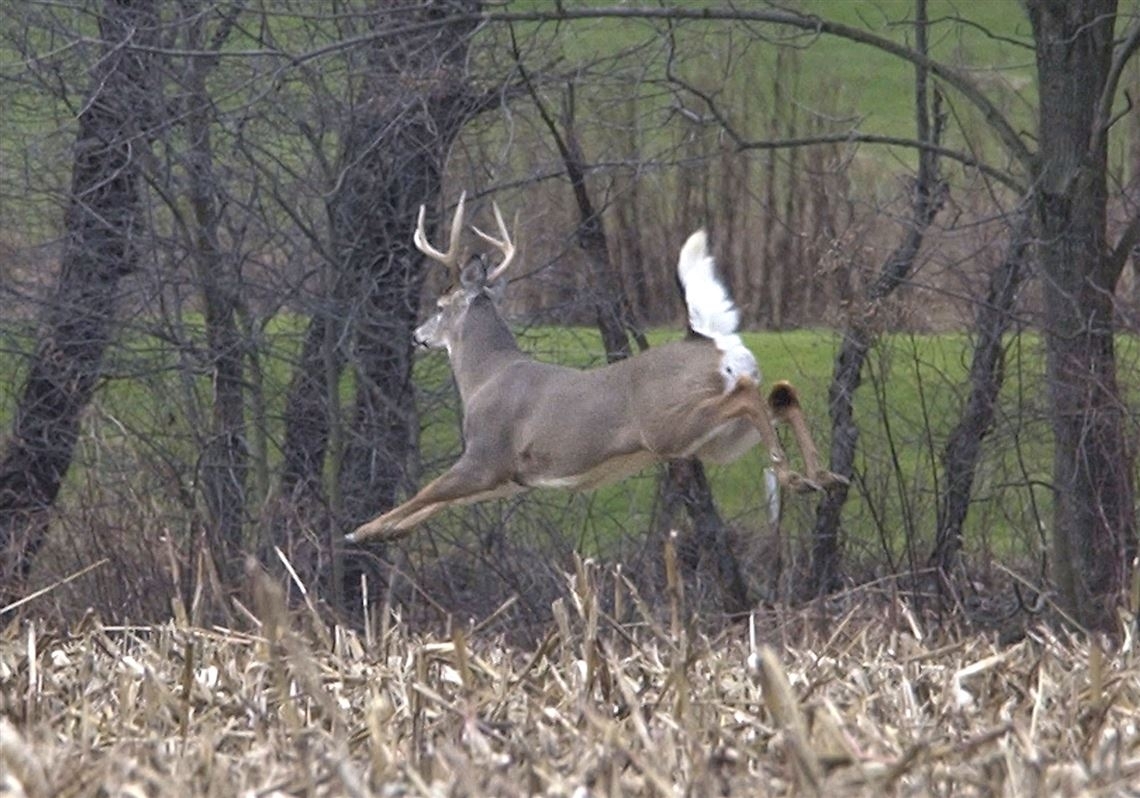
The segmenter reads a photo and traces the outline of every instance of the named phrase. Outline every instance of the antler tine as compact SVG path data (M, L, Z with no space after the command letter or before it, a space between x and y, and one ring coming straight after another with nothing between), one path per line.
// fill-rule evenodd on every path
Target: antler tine
M416 247L424 254L433 259L442 263L453 273L458 272L459 244L462 228L466 193L464 191L459 198L451 226L448 250L442 253L428 242L425 230L425 216L426 210L424 204L420 207L416 229L413 238Z
M475 226L471 226L472 230L483 240L500 250L504 256L502 262L495 267L485 278L488 283L493 282L506 271L515 256L515 248L497 203L492 203L494 213L501 237L501 239L497 239L485 233ZM517 212L514 223L517 228Z

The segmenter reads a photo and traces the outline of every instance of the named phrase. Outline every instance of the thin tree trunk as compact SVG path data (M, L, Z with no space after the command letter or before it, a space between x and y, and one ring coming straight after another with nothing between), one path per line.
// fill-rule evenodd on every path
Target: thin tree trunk
M141 222L139 176L134 140L145 133L150 77L147 55L125 44L145 44L156 36L156 13L150 2L107 1L99 18L103 54L92 70L90 94L79 116L70 194L65 220L65 234L58 282L45 310L38 342L16 409L11 437L0 459L0 592L17 595L47 534L48 514L72 461L82 410L88 405L102 372L103 355L113 335L119 281L137 267L137 251L131 243Z
M1004 380L1004 337L1013 319L1013 310L1018 291L1026 276L1025 261L1028 253L1030 233L1028 216L1023 212L1013 229L1012 239L1003 262L992 272L986 297L978 308L975 323L977 337L970 370L970 391L957 423L948 438L942 456L945 478L945 492L940 498L937 514L935 547L928 562L948 574L956 567L962 546L962 528L969 509L974 478L983 440L993 427L995 405Z
M618 199L613 205L617 223L617 247L623 268L623 282L629 289L627 297L631 303L631 317L648 323L667 308L655 307L650 297L657 295L651 289L651 277L646 271L643 243L650 233L644 228L640 177L635 174L623 176L619 174L617 178L620 186L616 193ZM624 107L626 118L623 128L629 136L625 158L629 163L638 163L643 160L640 152L639 133L636 122L638 110L636 101L631 97Z
M829 467L832 472L850 480L854 474L854 464L858 441L858 428L854 419L854 395L861 383L863 365L875 337L864 325L856 324L846 330L836 360L828 397L832 427L830 444ZM811 574L806 593L810 596L822 595L837 588L841 564L841 514L849 492L849 483L838 483L830 488L818 504L812 538Z
M829 407L832 423L830 469L849 480L853 478L858 432L854 419L854 395L861 381L862 368L876 337L866 321L857 318L845 333L836 361L832 383L829 389ZM937 155L930 149L924 149L919 156L918 174L914 184L911 219L903 240L885 262L876 280L868 287L865 299L868 314L910 276L926 231L945 200L945 184L939 179ZM835 588L839 580L841 512L848 494L847 485L837 485L820 500L814 524L811 575L806 587L808 595L821 595ZM939 95L935 93L932 113L927 98L928 77L926 67L916 66L915 87L916 131L919 141L939 144L942 128ZM916 1L916 51L925 54L927 17L925 0Z
M321 502L323 470L329 435L329 415L327 411L330 378L340 374L344 366L344 348L336 343L343 337L347 318L331 309L326 313L312 317L305 331L300 353L287 393L284 414L284 436L280 474L280 493L285 500L297 507L311 507ZM342 307L344 303L338 292L326 294L329 306ZM325 362L331 345L333 357L331 365Z
M188 140L186 158L187 184L193 220L191 247L203 303L209 361L211 365L213 389L212 416L199 462L200 478L208 514L207 534L215 567L225 586L236 586L243 569L246 493L249 453L246 438L242 336L237 323L240 289L234 259L225 254L219 236L221 216L210 131L211 104L206 84L207 73L217 64L214 58L190 56L186 76L188 98L185 119ZM188 44L191 50L205 50L204 15L194 13L188 32ZM229 26L225 22L209 46L221 47Z
M561 130L531 87L532 96L560 151L579 211L578 242L590 267L591 301L595 309L597 325L602 337L608 363L624 359L632 354L629 338L631 333L642 352L648 348L648 341L633 315L620 271L610 261L603 217L595 208L590 198L585 176L587 164L577 136L574 118L574 102L573 85L568 85Z

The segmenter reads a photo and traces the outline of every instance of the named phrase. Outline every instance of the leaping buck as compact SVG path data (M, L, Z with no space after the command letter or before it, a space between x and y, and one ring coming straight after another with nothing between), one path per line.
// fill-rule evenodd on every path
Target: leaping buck
M438 299L438 312L414 332L417 343L447 350L463 407L464 453L452 467L405 502L348 534L348 542L400 537L448 506L509 496L535 487L589 489L627 477L655 462L694 456L714 462L730 462L763 441L780 484L798 491L819 490L841 479L822 468L792 385L778 381L765 400L759 391L761 378L756 359L737 334L738 311L716 272L703 230L691 235L681 250L677 269L688 310L689 336L597 369L582 370L536 361L522 351L496 308L515 249L497 206L493 207L501 238L497 239L472 226L474 233L501 252L502 261L489 271L480 257L458 269L465 199L461 196L451 225L449 249L442 253L427 243L422 206L413 240L421 252L446 266L459 286ZM776 419L789 424L803 456L807 477L791 471L773 426Z

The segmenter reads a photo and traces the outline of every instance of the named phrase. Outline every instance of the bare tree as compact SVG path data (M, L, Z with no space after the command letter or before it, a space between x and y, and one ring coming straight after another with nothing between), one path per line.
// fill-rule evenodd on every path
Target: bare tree
M488 100L470 84L466 70L473 20L461 15L477 6L468 0L451 0L413 11L384 2L359 18L373 37L361 52L361 78L340 121L333 185L328 194L329 238L325 306L311 317L287 400L281 486L283 497L298 499L320 533L327 532L330 547L346 528L380 507L392 506L410 483L406 468L415 439L412 338L425 271L410 238L420 204L438 207L443 185L443 170L451 145L464 125ZM331 515L312 511L324 504L321 487L331 444L336 485ZM355 398L342 419L339 415L340 374L350 363L355 377Z
M855 311L873 316L877 305L906 280L913 269L926 232L945 201L946 186L939 175L938 147L944 122L937 92L932 101L928 99L929 76L926 67L920 63L915 70L916 140L928 146L920 153L918 171L913 187L912 213L901 242L884 263L878 277L867 289L864 308ZM854 394L861 381L863 366L875 336L867 320L858 316L844 333L829 393L832 430L830 462L832 470L850 480L854 475L855 449L859 433L853 417ZM819 502L813 534L812 570L807 594L817 595L834 589L839 572L841 511L847 496L846 486L841 484ZM925 58L928 24L925 0L917 0L915 20L915 51Z
M1028 214L1023 210L1015 217L1006 254L1000 265L991 273L987 294L978 306L974 329L976 335L969 375L969 392L958 421L947 439L941 458L945 472L945 490L940 499L936 522L936 539L929 563L947 573L952 572L958 564L963 541L962 531L970 506L974 478L980 458L983 439L992 431L995 417L995 406L1004 381L1005 337L1014 318L1014 307L1019 289L1027 279L1031 231Z
M249 450L247 441L244 359L245 342L237 318L242 301L236 253L223 242L222 216L226 198L217 171L211 133L216 120L207 83L210 72L217 66L217 56L195 55L186 58L182 78L186 98L180 117L186 127L185 172L189 198L188 249L193 259L204 312L207 358L213 387L210 420L198 464L208 516L206 530L211 555L224 584L236 586L242 573L247 514L246 497ZM186 48L201 53L216 52L224 45L236 19L237 9L231 9L212 32L206 29L206 10L201 3L183 2Z
M148 86L153 76L146 47L155 40L158 20L152 3L108 0L99 5L97 18L102 51L91 69L89 94L79 112L61 265L52 295L46 302L36 351L24 382L11 433L0 457L0 579L3 589L16 596L47 533L49 513L70 466L79 430L80 417L100 380L104 353L112 336L119 281L137 267L136 235L143 222L140 215L138 144L152 122Z
M1127 583L1126 576L1136 549L1133 456L1126 431L1125 404L1116 378L1114 290L1125 261L1140 230L1140 213L1133 218L1122 240L1112 247L1107 234L1107 149L1116 93L1123 68L1140 46L1140 19L1134 20L1121 43L1115 43L1116 0L1095 0L1080 4L1032 0L1027 6L1036 42L1039 98L1039 151L1035 161L1033 210L1044 293L1044 328L1054 444L1053 477L1054 509L1054 575L1067 607L1080 622L1093 627L1114 626L1114 603Z

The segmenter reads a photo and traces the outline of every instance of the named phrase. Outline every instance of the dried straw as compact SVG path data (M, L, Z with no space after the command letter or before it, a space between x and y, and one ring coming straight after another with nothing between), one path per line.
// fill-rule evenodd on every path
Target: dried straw
M383 795L911 795L1118 795L1140 784L1140 676L1130 638L1114 648L1041 626L1006 648L983 636L916 635L918 619L881 598L822 623L818 611L760 616L711 638L683 609L679 590L657 614L626 585L617 604L641 617L620 625L603 610L596 566L586 562L568 577L571 593L556 609L554 623L536 649L520 651L476 626L455 625L437 635L411 634L393 611L372 640L340 626L313 631L310 607L287 611L279 588L263 578L256 587L257 634L176 623L143 627L109 627L92 620L71 633L47 633L31 624L11 625L0 637L0 792L5 796L165 795L174 796Z

